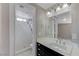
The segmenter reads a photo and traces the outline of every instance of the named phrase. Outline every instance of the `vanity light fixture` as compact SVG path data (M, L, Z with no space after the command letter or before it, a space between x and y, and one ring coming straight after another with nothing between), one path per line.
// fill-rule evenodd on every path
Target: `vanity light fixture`
M56 11L60 11L61 9L59 5L56 9Z
M48 11L47 14L48 15L50 15L52 13Z
M66 3L67 4L63 4L62 8L64 8L68 7L68 4Z
M52 17L52 12L49 11L46 13L48 17Z

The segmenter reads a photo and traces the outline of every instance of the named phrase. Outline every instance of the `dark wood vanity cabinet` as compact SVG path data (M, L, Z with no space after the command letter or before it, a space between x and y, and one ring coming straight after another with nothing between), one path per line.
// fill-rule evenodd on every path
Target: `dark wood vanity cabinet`
M63 56L63 55L53 50L52 50L45 46L37 42L37 56Z

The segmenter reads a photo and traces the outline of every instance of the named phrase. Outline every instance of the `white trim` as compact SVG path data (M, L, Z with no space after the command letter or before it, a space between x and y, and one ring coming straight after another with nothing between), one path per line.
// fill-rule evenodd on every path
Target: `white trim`
M13 3L9 4L9 54L10 56L14 56L15 54L15 5L16 4Z

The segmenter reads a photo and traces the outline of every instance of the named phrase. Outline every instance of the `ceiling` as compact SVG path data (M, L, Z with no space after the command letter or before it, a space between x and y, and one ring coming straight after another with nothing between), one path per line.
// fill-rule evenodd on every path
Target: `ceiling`
M56 4L54 3L36 3L36 5L37 5L43 8L43 9L47 9L53 6L54 5Z

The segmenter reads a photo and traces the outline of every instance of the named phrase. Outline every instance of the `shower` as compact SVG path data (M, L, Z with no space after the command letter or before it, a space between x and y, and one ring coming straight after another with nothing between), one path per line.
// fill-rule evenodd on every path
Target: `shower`
M34 17L34 13L35 9L31 6L28 4L16 4L15 7L15 17L16 15L15 22L15 55L19 56L23 56L21 55L26 56L30 56L34 55L34 47L33 49L34 43L34 36L33 38L34 34L33 29L34 24L33 26Z

